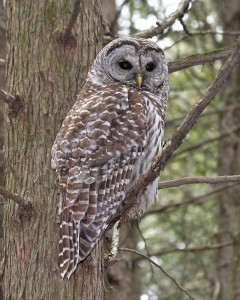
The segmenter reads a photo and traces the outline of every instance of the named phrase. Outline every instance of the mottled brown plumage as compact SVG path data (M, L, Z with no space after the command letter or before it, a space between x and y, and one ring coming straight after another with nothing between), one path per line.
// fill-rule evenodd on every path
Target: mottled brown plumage
M78 97L76 102L64 121L52 149L52 165L56 170L60 182L61 204L60 210L62 222L60 227L59 260L62 278L65 274L69 278L76 268L78 263L86 258L92 250L116 213L121 208L121 204L128 190L147 169L161 148L163 139L163 129L168 89L167 76L167 64L162 51L155 43L142 39L125 38L113 41L99 53L89 74L86 83ZM139 208L144 209L152 203L156 197L157 179L147 189L144 195L138 199Z

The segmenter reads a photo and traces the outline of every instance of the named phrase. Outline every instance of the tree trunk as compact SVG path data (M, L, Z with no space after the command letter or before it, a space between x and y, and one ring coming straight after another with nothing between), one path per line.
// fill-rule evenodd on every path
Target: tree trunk
M218 261L218 278L220 286L220 290L216 300L235 300L240 299L240 258L239 245L230 247L226 247L219 250ZM240 213L240 186L236 185L234 188L228 189L219 196L220 202L219 219L220 243L224 243L234 241L234 239L239 239L240 225L239 219ZM233 175L240 173L240 152L239 133L233 134L220 141L219 166L219 175ZM218 7L218 11L224 31L237 31L240 27L240 9L238 0L223 0ZM222 101L226 107L231 107L239 103L240 95L239 82L240 84L240 67L238 65L227 84L232 88L226 88L221 94ZM239 125L240 115L240 108L233 109L223 113L220 117L220 125L221 131ZM226 35L224 35L224 46L234 42L234 37Z
M19 216L17 205L9 200L5 206L6 210L4 221L4 250L2 263L4 299L8 300L27 299L35 300L45 299L57 300L64 299L103 299L104 295L103 268L103 245L101 241L91 256L79 266L75 274L68 280L61 280L57 262L58 250L58 218L57 214L58 196L58 184L54 171L50 169L51 146L65 116L73 104L77 93L82 86L89 67L92 63L94 58L101 48L102 30L100 15L100 0L86 0L80 1L80 11L76 22L73 27L72 34L68 31L66 35L64 33L73 11L74 1L54 0L39 1L25 0L21 1L13 0L7 0L7 17L8 23L7 36L8 40L7 59L7 80L5 89L11 94L20 98L22 102L22 108L19 112L6 111L5 131L6 189L19 194L33 204L33 214L30 220Z
M6 25L5 14L5 10L3 6L3 2L1 0L0 5L0 59L5 59L5 49L6 39L5 34L6 36L5 29ZM3 118L4 112L3 114L4 108L3 101L0 100L0 185L3 185L4 177L4 173L3 152L4 154L3 147L3 125L4 121ZM0 199L0 253L2 253L3 241L3 230L2 226L3 218L3 206L4 208L3 202L1 196ZM2 88L4 84L5 78L5 67L0 67L0 88ZM2 281L0 276L0 300L2 300Z
M0 2L0 59L5 59L5 47L6 41L5 34L5 9L3 8L3 4L4 3ZM3 122L4 124L3 118L3 114L4 108L3 101L0 100L0 185L3 185L4 176L3 167L4 166L3 161ZM4 85L5 77L5 68L0 66L0 87L1 89ZM2 228L3 208L3 204L1 204L1 197L0 199L0 240L2 237ZM1 239L0 242L1 244Z
M106 295L105 300L120 300L124 299L131 300L139 300L141 295L140 280L140 272L138 262L134 261L134 259L137 256L133 253L122 251L117 255L117 261L113 265L109 267L107 271L108 281L109 286ZM128 223L122 223L120 230L120 239L119 244L120 248L136 249L138 240L137 235L136 220Z

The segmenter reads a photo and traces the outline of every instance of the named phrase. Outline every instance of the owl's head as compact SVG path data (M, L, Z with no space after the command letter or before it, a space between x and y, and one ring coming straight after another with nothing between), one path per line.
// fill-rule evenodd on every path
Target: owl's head
M168 71L167 63L162 49L155 43L149 40L133 38L119 38L110 43L99 53L89 74L88 81L98 85L107 85L113 83L120 83L151 91L152 92L158 92L163 84L167 79Z

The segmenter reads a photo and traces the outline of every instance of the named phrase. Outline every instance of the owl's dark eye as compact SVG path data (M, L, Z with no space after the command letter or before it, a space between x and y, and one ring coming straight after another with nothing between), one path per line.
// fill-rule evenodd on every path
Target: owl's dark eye
M154 62L149 62L146 66L146 70L149 72L153 71L155 69L156 65Z
M126 70L131 70L133 67L131 63L129 61L125 60L123 61L118 62L119 65L121 69Z

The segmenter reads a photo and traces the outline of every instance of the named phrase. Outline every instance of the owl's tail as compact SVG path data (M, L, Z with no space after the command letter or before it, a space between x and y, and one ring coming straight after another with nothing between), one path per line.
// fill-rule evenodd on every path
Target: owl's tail
M93 249L99 240L102 234L106 230L107 224L99 228L99 222L94 223L85 225L82 221L76 221L73 217L70 209L67 207L63 209L62 216L62 221L60 227L59 253L58 261L60 268L61 276L63 279L66 275L69 280L70 277L76 269L79 262L83 261L90 253ZM102 221L100 223L102 226Z
M63 279L67 274L68 280L71 275L75 270L79 261L79 246L80 226L80 222L74 220L72 215L68 207L63 209L62 216L62 221L60 227L59 253L59 257L58 260L60 268L61 275Z

